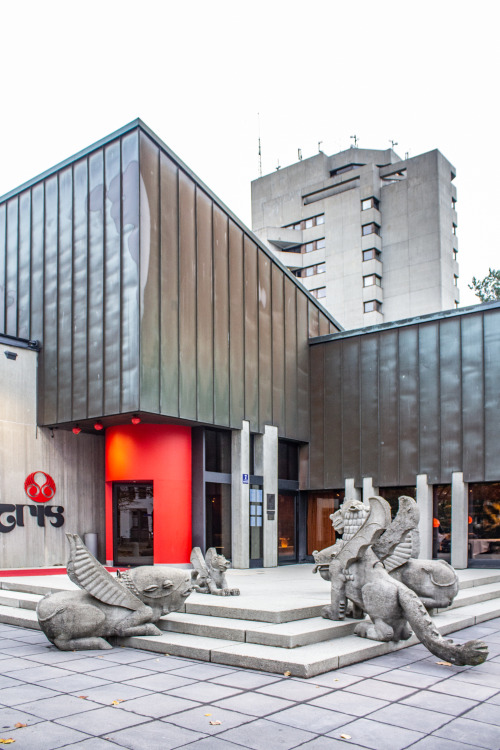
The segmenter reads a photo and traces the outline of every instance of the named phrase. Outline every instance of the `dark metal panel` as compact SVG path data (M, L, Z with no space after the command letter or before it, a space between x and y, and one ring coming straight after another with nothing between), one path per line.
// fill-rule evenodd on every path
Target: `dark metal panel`
M380 438L379 482L381 486L397 485L399 481L398 462L398 455L399 433L398 427L399 419L398 406L399 402L398 383L398 330L379 333L379 412Z
M17 336L18 310L18 228L19 198L17 197L7 203L7 242L6 265L6 332L8 335Z
M263 431L266 424L272 424L272 318L271 275L271 261L264 253L258 252L258 287L259 309L259 409L260 431ZM309 357L306 349L305 356Z
M245 404L245 373L244 298L243 249L243 235L239 227L229 219L229 316L230 334L229 338L230 346L230 424L232 428L241 429Z
M196 262L197 284L197 396L198 420L207 423L213 423L213 261L212 238L212 203L204 192L197 190L196 197L196 218L197 250Z
M160 226L159 149L141 132L139 145L140 193L140 379L140 404L142 411L159 412L160 408L160 287ZM191 220L194 226L194 211Z
M297 290L294 284L285 276L284 281L285 332L285 415L286 437L291 438L297 438L297 433L298 412L297 403L297 317L296 298Z
M121 411L126 412L138 410L139 400L140 347L139 326L139 299L140 289L139 282L140 276L139 267L140 245L139 192L139 140L137 131L123 137L121 144L122 215L121 220L122 243L121 248Z
M500 361L500 316L498 310L484 313L484 354L485 412L485 481L498 480L499 474L500 440L500 394L499 383Z
M297 296L297 413L298 417L297 434L298 439L305 441L309 441L309 359L308 328L309 324L308 319L308 300L305 295L298 293Z
M58 276L58 179L56 175L46 181L45 190L45 283L43 353L44 383L43 422L49 424L57 422L57 403L58 381L57 359L58 305L58 290L57 286Z
M399 364L399 471L398 484L403 485L413 485L418 471L419 398L418 361L418 327L407 327L399 330L398 360Z
M193 181L180 171L179 176L179 369L179 400L180 416L185 419L196 419L197 395L197 383L196 320L197 291L196 286L196 234L195 211L195 185Z
M481 314L463 316L461 328L462 366L462 409L463 431L463 469L465 482L484 481L484 460L485 456L484 433L484 383L483 318Z
M57 416L58 421L69 421L72 417L72 348L73 326L73 307L72 300L73 278L73 183L72 167L69 167L58 174L59 182L58 235L59 260L58 265L58 340L57 349L58 393Z
M284 309L284 293L283 288L284 276L281 270L273 264L271 273L272 289L272 335L273 339L272 362L273 370L272 374L273 384L273 424L278 427L279 435L285 435L285 332Z
M319 336L319 311L317 307L308 299L309 323L309 337L312 338Z
M88 181L87 160L75 163L73 177L74 189L73 228L73 357L72 396L72 419L78 419L87 415L87 368L88 346L87 338L88 306L87 288L88 284L88 214L87 207Z
M18 292L19 296L18 305L18 336L25 338L30 338L30 307L31 303L30 294L30 265L31 243L31 193L28 191L20 194L19 211L19 271Z
M439 344L440 396L441 448L441 477L451 479L451 471L462 470L461 381L460 320L456 318L440 322L440 337Z
M31 241L32 245L31 254L31 311L30 338L41 341L43 337L43 314L44 278L44 184L42 183L32 188L32 234ZM44 370L39 366L39 392L42 392L40 379Z
M229 421L229 326L229 310L228 247L228 220L226 216L215 204L213 210L214 254L214 424L221 426L229 426Z
M360 395L361 399L360 410L361 472L362 476L373 477L374 485L378 485L379 463L379 441L378 437L379 427L378 402L379 383L378 374L378 360L379 340L377 336L363 336L360 340ZM326 370L331 375L331 367Z
M103 412L104 372L104 333L104 236L104 156L102 150L90 156L89 161L89 275L88 334L88 416L102 416Z
M324 348L324 405L322 415L324 412L324 424L323 428L324 440L324 485L316 484L315 488L330 488L339 489L344 486L343 464L342 417L342 402L341 398L342 382L342 342L327 343ZM315 404L317 398L322 399L323 391L317 393L313 383L313 374L311 371L311 403ZM314 405L314 410L316 417L311 419L311 433L313 434L321 424L317 426L315 422L318 417L318 410L322 407ZM315 350L318 346L312 346L311 351ZM314 362L311 358L311 368Z
M6 203L0 205L0 331L5 334L6 331Z
M121 375L120 371L121 349L121 322L120 317L121 275L120 199L121 188L120 179L120 149L119 142L114 142L104 149L105 196L104 209L105 233L105 266L104 280L105 284L104 307L104 414L118 414L120 407Z
M325 352L329 345L325 346L310 346L310 373L311 395L311 428L309 488L324 488L325 476L325 460L328 461L330 457L329 445L325 439L324 429L325 425L324 420L329 404L325 402Z
M451 477L441 480L440 463L440 426L439 417L440 413L439 382L439 329L437 323L430 323L419 326L419 401L420 405L419 426L420 445L419 452L420 457L419 466L419 473L427 474L430 483L448 482Z
M173 416L179 416L179 340L178 336L179 314L179 269L178 246L178 169L172 160L163 154L160 154L161 207L161 278L160 282L161 322L161 413Z
M244 235L244 247L243 251L244 273L245 341L245 417L250 423L250 431L257 431L259 427L258 402L259 382L259 350L258 311L257 251L256 245L250 241L248 237Z
M353 477L358 484L361 478L360 469L360 385L359 368L360 364L359 337L343 341L342 352L342 428L343 450L343 465L344 477Z

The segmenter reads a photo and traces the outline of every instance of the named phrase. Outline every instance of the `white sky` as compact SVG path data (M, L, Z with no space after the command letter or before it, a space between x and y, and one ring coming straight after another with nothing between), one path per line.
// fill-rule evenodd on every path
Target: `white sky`
M264 174L296 161L298 147L306 158L317 152L318 140L327 155L351 146L350 135L357 134L360 147L385 149L393 138L402 157L438 148L457 168L459 257L462 305L479 302L467 286L472 276L485 276L489 267L500 268L496 188L500 171L500 149L495 145L499 112L499 4L484 0L422 0L416 3L388 0L305 0L230 1L172 0L131 2L127 0L0 0L0 43L1 83L0 196L139 116L250 227L250 181L258 176L257 137L259 112Z

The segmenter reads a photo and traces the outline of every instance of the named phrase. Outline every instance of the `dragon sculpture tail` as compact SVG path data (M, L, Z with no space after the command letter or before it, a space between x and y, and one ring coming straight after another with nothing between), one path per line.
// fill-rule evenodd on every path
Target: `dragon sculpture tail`
M458 666L469 665L475 666L484 662L488 654L488 649L485 643L479 640L472 640L462 644L457 644L450 640L444 639L435 626L427 611L415 593L402 584L398 584L398 596L400 604L409 623L417 636L430 652L442 659Z

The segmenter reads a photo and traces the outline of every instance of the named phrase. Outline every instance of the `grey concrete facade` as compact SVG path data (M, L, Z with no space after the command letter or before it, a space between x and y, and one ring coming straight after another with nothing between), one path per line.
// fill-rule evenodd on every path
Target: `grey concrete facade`
M392 149L383 151L353 148L331 156L321 153L252 182L252 223L254 232L326 307L344 327L350 329L453 308L459 301L458 287L456 190L453 184L455 169L438 150L402 160Z

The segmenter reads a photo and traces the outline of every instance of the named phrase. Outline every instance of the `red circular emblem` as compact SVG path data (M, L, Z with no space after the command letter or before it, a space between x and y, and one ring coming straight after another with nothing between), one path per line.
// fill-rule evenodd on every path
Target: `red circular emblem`
M51 476L41 471L37 471L27 476L24 485L26 495L32 500L36 502L43 503L49 501L54 497L56 490L56 486L54 481Z

